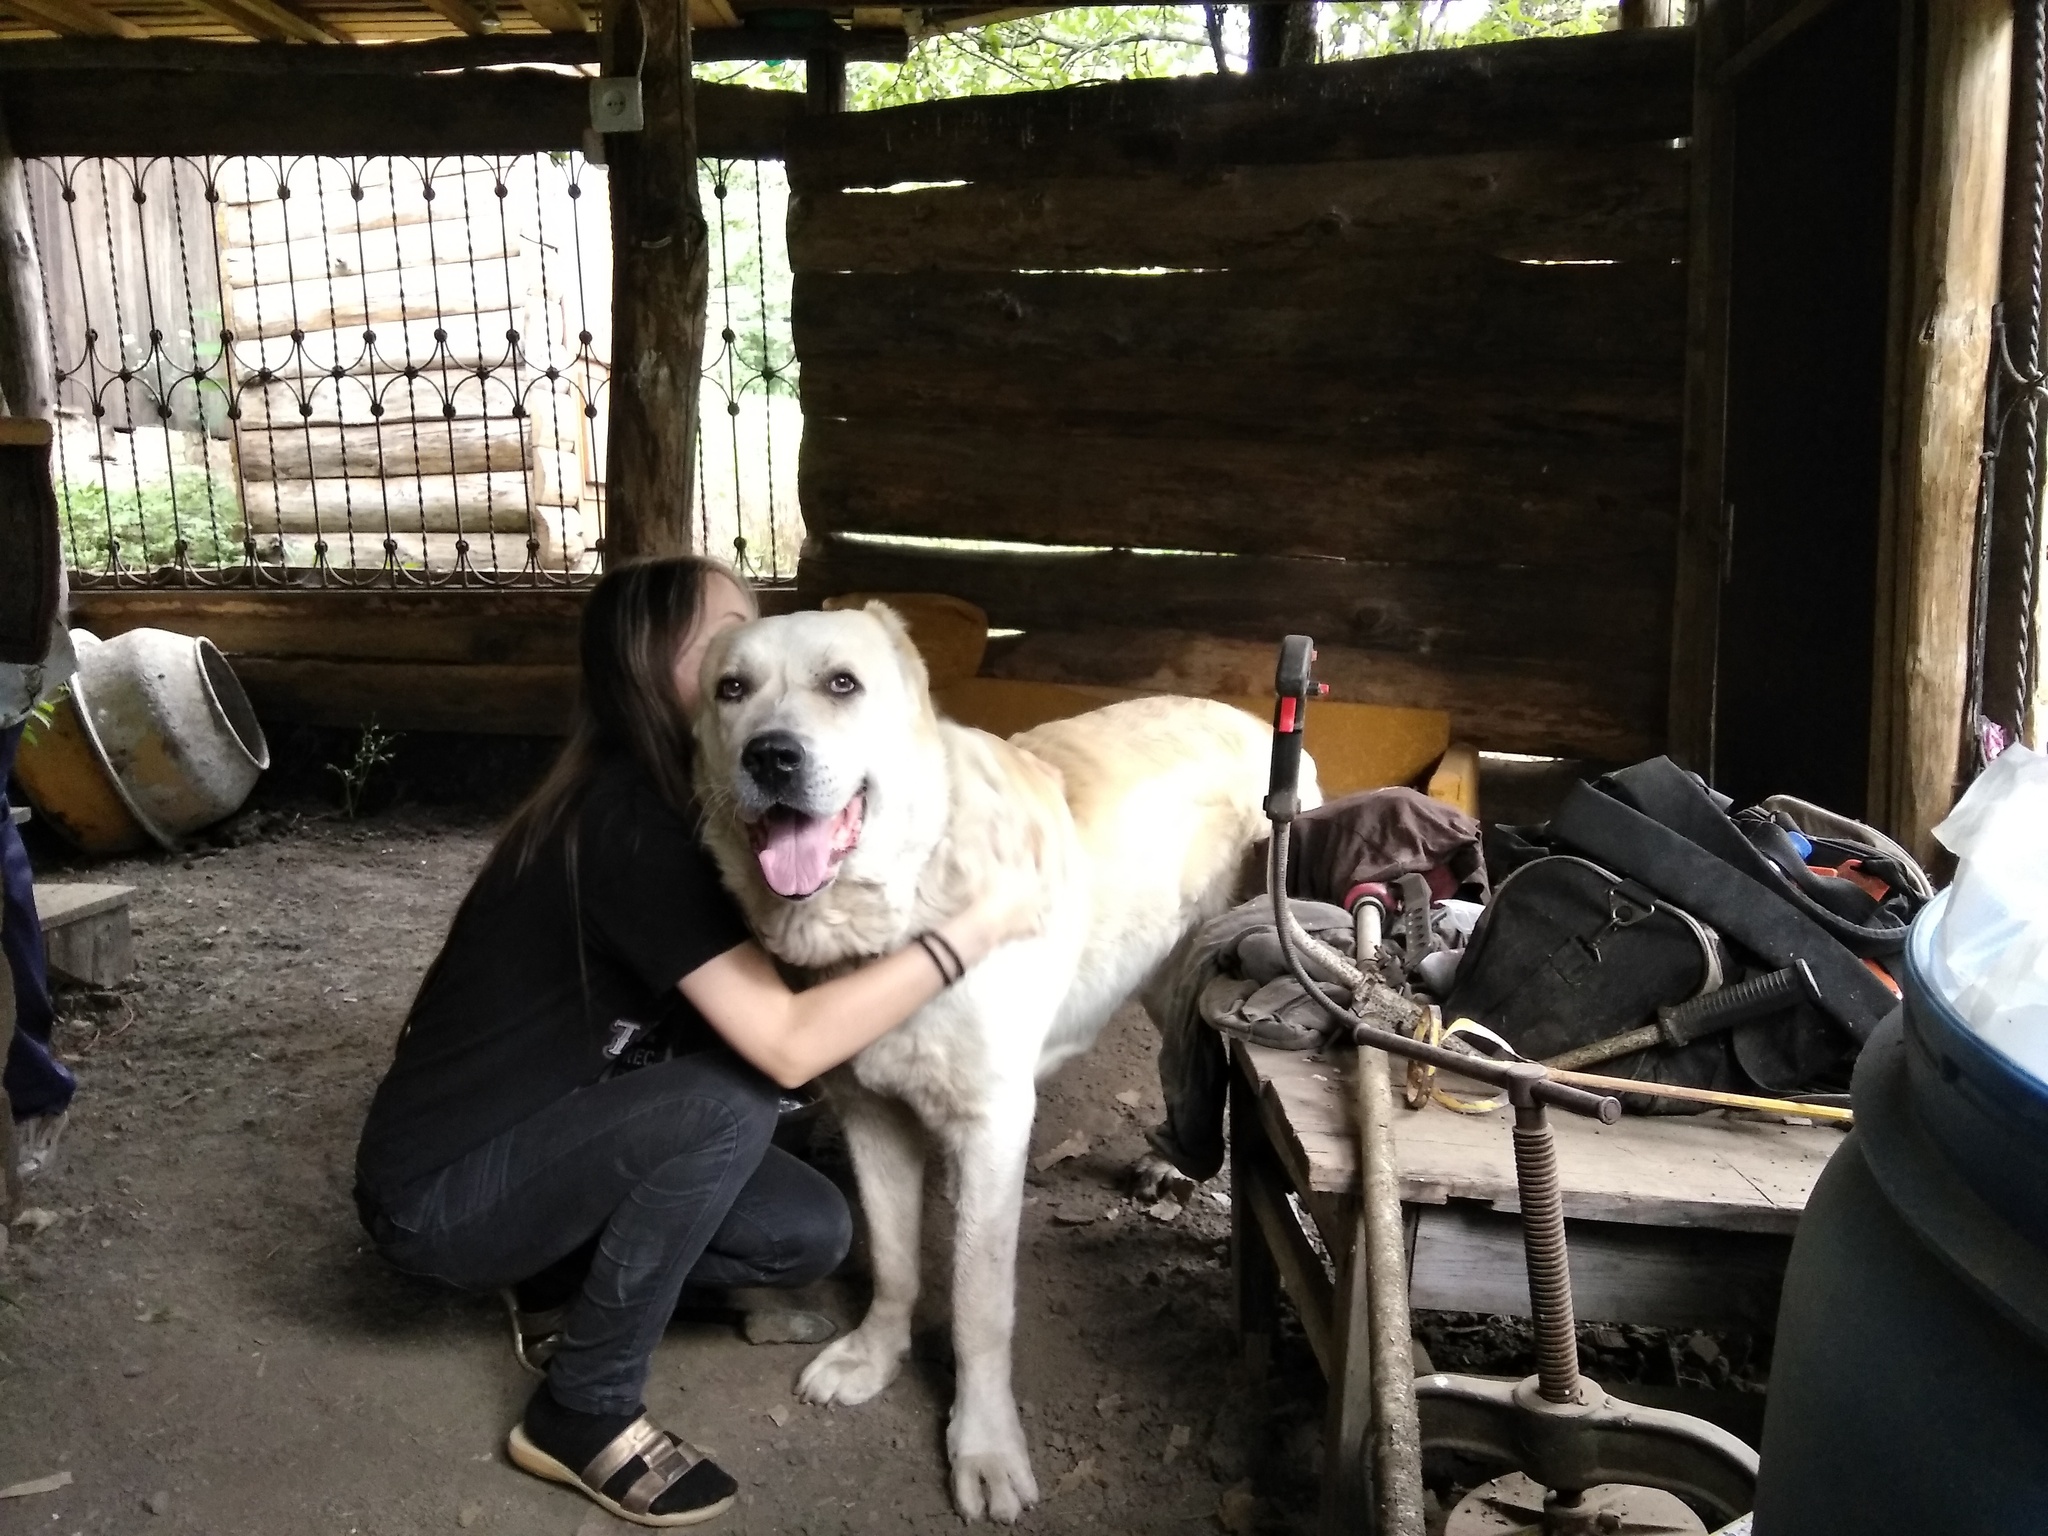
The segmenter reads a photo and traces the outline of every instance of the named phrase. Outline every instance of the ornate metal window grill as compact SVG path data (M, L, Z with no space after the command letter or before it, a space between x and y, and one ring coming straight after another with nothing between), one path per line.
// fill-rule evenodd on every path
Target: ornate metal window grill
M40 160L25 165L56 375L59 428L54 463L70 561L78 584L429 586L555 585L589 580L602 565L612 277L605 172L566 154L456 159L277 157ZM789 580L802 534L793 487L801 420L789 328L785 182L776 163L707 162L702 173L713 263L696 508L700 548L733 558L756 580Z

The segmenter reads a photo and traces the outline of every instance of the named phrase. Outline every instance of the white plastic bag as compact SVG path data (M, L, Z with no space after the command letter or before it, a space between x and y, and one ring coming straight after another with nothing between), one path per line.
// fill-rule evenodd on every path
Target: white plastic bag
M1959 859L1958 873L1938 915L1934 947L1939 966L1933 982L1973 1029L2044 1081L2048 1081L2048 758L2016 744L1991 765L1933 833Z

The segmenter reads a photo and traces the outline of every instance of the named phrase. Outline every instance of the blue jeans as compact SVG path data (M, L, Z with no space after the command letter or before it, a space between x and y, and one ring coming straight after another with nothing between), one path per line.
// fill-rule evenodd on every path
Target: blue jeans
M802 1285L830 1273L844 1258L852 1233L847 1203L835 1185L771 1143L780 1096L774 1084L723 1047L659 1063L576 1091L392 1199L369 1223L380 1250L396 1267L465 1289L488 1290L518 1283L594 1244L588 1273L567 1312L560 1345L547 1367L550 1394L567 1409L598 1415L640 1412L652 1353L686 1286Z
M0 887L4 887L4 918L0 918L0 945L14 984L15 1018L0 1020L7 1044L3 1083L16 1119L61 1113L67 1108L77 1088L74 1076L55 1056L50 1043L55 1014L48 983L46 956L34 900L32 872L19 830L12 825L6 786L24 727L19 724L0 731Z

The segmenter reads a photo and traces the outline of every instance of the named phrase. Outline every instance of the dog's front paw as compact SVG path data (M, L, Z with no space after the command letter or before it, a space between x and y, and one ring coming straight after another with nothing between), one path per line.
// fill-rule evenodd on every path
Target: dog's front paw
M798 1393L805 1401L821 1405L853 1405L864 1403L882 1392L897 1374L908 1343L886 1340L864 1326L832 1344L809 1363L799 1378Z
M988 1518L1003 1524L1013 1523L1024 1509L1039 1501L1039 1489L1032 1471L1021 1427L1012 1408L1005 1414L986 1416L996 1422L983 1424L972 1414L957 1415L948 1433L954 1498L963 1517L970 1520Z

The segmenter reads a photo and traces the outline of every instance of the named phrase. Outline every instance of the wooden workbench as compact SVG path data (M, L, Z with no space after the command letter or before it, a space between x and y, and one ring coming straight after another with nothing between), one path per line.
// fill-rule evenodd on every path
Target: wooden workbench
M1844 1135L1835 1128L1708 1115L1628 1117L1611 1126L1553 1111L1578 1319L1691 1327L1771 1322L1794 1229L1814 1183ZM1232 1043L1233 1250L1239 1319L1249 1365L1258 1373L1269 1356L1279 1293L1285 1289L1330 1384L1325 1525L1353 1499L1342 1470L1357 1464L1364 1438L1363 1343L1355 1356L1347 1319L1362 1315L1364 1284L1350 1261L1359 1217L1356 1122L1349 1051L1329 1059ZM1435 1104L1396 1115L1395 1136L1407 1226L1410 1299L1419 1308L1528 1315L1509 1110L1464 1116Z

